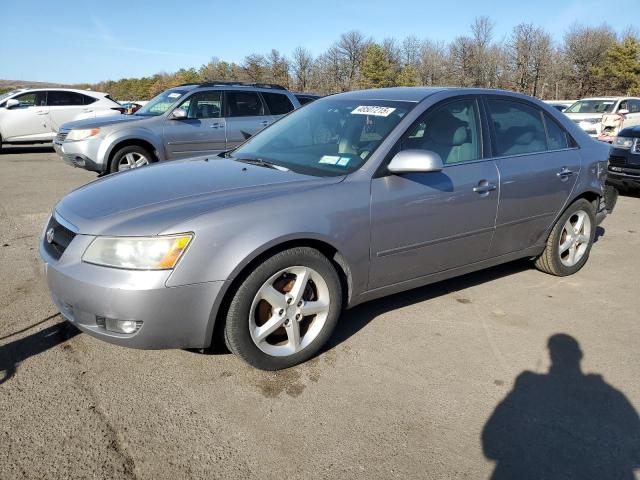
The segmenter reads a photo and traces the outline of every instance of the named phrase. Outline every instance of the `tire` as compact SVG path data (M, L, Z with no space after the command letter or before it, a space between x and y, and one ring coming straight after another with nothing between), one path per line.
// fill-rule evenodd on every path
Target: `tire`
M535 261L535 267L546 273L557 276L565 276L574 274L584 266L588 259L595 236L596 229L595 212L592 203L584 199L579 199L569 206L566 211L562 214L554 226L549 236L543 253ZM577 234L575 228L579 226L578 221L582 217L582 226ZM571 245L568 249L564 249L566 245ZM572 259L572 251L576 252Z
M296 247L275 254L251 271L238 286L227 310L224 331L225 342L230 351L252 366L262 370L278 370L294 366L313 357L329 339L335 327L342 308L342 292L340 280L334 267L327 257L315 249L307 247Z
M126 170L132 168L136 168L150 164L154 161L153 156L143 147L136 145L131 145L122 148L114 154L109 165L109 173L113 173ZM132 159L136 160L140 159L144 159L145 161L138 165L122 169L121 164L126 163L133 165L128 159Z

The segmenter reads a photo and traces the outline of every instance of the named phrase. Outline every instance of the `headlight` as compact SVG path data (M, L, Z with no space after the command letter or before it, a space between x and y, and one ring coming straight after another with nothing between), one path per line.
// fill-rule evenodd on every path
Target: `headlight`
M613 146L614 148L625 149L630 149L633 145L635 139L634 138L626 137L616 137L613 141Z
M76 141L85 139L96 135L100 132L100 128L94 128L90 129L72 129L68 134L66 138L68 140Z
M110 267L126 269L143 270L156 270L173 269L193 238L191 234L150 237L97 237L86 250L82 258L84 262Z

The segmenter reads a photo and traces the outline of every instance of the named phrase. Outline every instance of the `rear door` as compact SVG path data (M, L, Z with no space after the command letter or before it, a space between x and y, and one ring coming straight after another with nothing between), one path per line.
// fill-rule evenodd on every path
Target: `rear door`
M18 100L20 104L6 111L5 115L6 119L3 125L3 135L6 140L24 141L35 140L46 140L55 136L52 132L47 114L48 110L46 103L47 91L33 91L24 93L12 98Z
M547 233L553 222L566 203L576 183L580 169L580 158L573 139L550 115L531 103L518 99L491 96L486 98L489 121L492 132L492 146L494 157L500 176L500 199L494 239L491 247L490 258L522 250L545 242Z
M225 115L227 142L227 149L231 149L236 147L268 125L273 121L266 108L261 97L257 91L243 90L225 90Z
M221 118L222 102L222 94L220 90L198 91L186 99L175 108L187 111L187 118L173 119L169 117L164 120L163 131L166 152L169 159L183 158L185 157L218 153L226 149L225 120Z
M47 104L49 108L49 118L51 122L52 131L57 132L60 126L65 123L70 122L74 120L85 112L84 95L76 92L57 90L49 90L47 97Z
M479 104L476 97L470 96L444 102L428 109L404 135L393 153L406 149L423 149L438 153L445 164L441 172L408 173L399 175L388 173L373 179L371 185L371 265L369 287L376 288L447 270L483 260L487 257L494 228L499 196L497 168L491 160L484 158ZM368 123L377 121L374 116Z

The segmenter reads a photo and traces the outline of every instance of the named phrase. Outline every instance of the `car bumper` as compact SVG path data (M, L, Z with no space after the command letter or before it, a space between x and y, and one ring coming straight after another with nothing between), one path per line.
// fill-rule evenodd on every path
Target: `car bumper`
M173 287L165 286L172 271L133 271L102 267L85 263L80 260L83 253L94 237L82 235L77 235L59 259L54 258L45 250L41 242L40 254L45 263L44 274L54 303L65 319L87 334L108 342L123 346L144 349L189 348L204 348L210 346L215 316L214 306L225 282L209 282ZM142 322L139 330L131 334L117 333L106 330L99 317L111 319Z
M636 188L640 187L640 169L637 173L623 172L615 172L610 169L607 173L607 184L616 187L632 187Z
M91 140L87 141L83 140L79 141L67 141L61 142L55 139L52 146L64 162L72 166L82 168L100 173L104 172L104 165L95 161L95 152L97 149Z

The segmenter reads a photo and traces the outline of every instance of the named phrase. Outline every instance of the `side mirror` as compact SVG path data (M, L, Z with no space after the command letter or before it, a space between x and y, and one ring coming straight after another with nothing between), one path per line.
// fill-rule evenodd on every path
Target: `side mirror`
M19 100L14 99L10 99L8 100L7 100L5 105L6 109L10 109L19 106L20 104Z
M396 174L412 172L434 172L441 171L444 167L441 157L436 152L425 150L415 150L409 149L398 152L392 159L388 166L389 171Z
M186 119L188 115L188 113L186 110L179 108L175 109L175 111L174 109L169 118L173 120L179 120Z
M619 111L618 109L618 114L623 115L629 114L629 110L627 109L620 109Z

